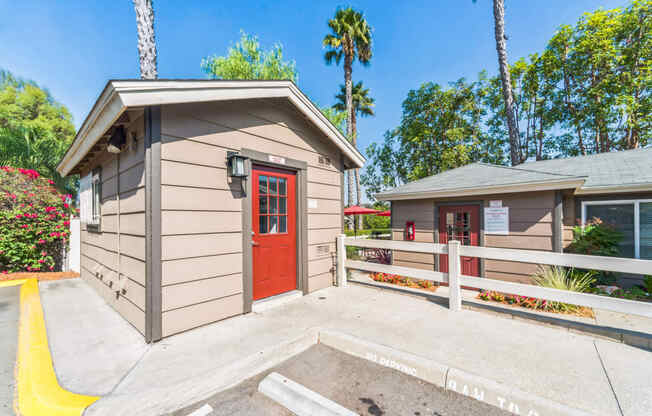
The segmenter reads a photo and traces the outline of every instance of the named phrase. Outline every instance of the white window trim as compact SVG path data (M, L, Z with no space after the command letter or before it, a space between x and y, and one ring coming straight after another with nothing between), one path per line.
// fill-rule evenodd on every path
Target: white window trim
M652 202L652 199L633 199L631 200L611 200L589 201L582 201L581 206L581 224L583 228L586 224L586 207L592 205L634 205L634 242L635 258L640 259L640 203L648 203Z

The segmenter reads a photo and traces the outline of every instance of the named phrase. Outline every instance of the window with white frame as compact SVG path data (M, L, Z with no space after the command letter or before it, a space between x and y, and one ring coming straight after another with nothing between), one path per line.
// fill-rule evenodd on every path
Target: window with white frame
M582 226L594 218L598 218L605 223L610 225L622 234L623 238L620 244L621 256L631 258L652 259L652 199L643 199L639 200L586 201L582 201Z
M81 222L94 226L99 226L101 215L101 169L97 168L87 175L80 178L79 202L80 210L80 216Z

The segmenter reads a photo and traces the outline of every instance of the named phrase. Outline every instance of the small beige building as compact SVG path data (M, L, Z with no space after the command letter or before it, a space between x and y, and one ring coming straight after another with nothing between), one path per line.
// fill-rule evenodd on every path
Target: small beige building
M114 80L107 83L57 169L63 175L80 174L81 276L150 342L196 327L251 311L256 302L289 293L304 294L333 285L335 240L343 225L343 171L362 166L365 160L295 85L287 81L150 80Z
M531 162L514 167L475 163L406 184L376 195L378 199L391 202L393 239L445 243L453 238L465 245L563 252L573 242L573 227L585 224L595 218L609 224L621 233L620 254L624 258L652 259L652 147L623 151ZM531 275L537 271L537 264L462 257L463 274L521 283L531 283ZM447 271L446 257L424 253L394 252L393 262L397 265L432 270ZM639 284L642 276L621 274L619 283L628 286Z

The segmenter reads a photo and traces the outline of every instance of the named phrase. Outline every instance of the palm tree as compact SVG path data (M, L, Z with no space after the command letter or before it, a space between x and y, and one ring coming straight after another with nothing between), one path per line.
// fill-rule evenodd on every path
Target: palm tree
M516 122L514 112L514 103L511 86L511 78L508 61L506 43L507 38L505 34L505 17L504 0L493 0L493 7L496 49L498 57L499 68L501 76L503 97L504 98L506 115L509 134L511 164L514 166L523 162L520 147L520 134ZM473 0L474 3L478 0Z
M345 100L346 104L345 108L347 116L346 123L346 132L349 140L354 140L352 121L353 115L352 88L352 65L356 58L364 65L368 65L372 55L371 47L372 41L371 28L366 21L363 14L350 8L337 8L334 18L327 21L331 32L324 37L323 46L328 49L324 56L327 64L335 63L339 64L344 57ZM354 172L349 170L348 197L349 206L353 201L353 190Z
M363 87L362 80L352 86L352 94L351 131L352 129L351 142L357 148L357 115L365 117L375 115L373 108L375 100L369 96L369 89ZM335 96L337 101L332 108L338 111L346 111L346 90L345 85L340 85L340 93ZM355 168L355 175L356 199L356 205L361 205L361 194L359 169ZM360 228L362 223L362 217L358 216Z
M133 0L137 20L138 42L138 47L140 63L140 71L142 79L156 79L158 75L157 70L157 54L154 27L154 14L152 0Z

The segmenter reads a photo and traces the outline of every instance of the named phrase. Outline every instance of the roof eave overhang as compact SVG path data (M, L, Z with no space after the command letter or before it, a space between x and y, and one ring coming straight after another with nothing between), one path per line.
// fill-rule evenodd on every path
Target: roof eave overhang
M287 98L310 121L331 140L348 160L348 167L363 167L365 159L328 120L314 104L290 81L262 82L258 81L217 81L213 83L205 81L161 81L157 82L147 81L109 81L105 88L79 130L72 144L57 167L57 171L63 176L68 175L127 108L183 103L270 98Z
M529 192L553 190L568 189L579 189L585 181L585 178L574 178L572 179L556 181L534 182L495 186L489 186L433 191L418 192L394 194L386 194L380 193L375 195L376 199L383 201L388 201L418 199L426 199L456 197L499 194L522 192Z
M618 193L650 192L652 192L652 183L643 183L641 184L610 185L608 186L595 186L583 188L578 189L574 194L581 195L609 194Z

